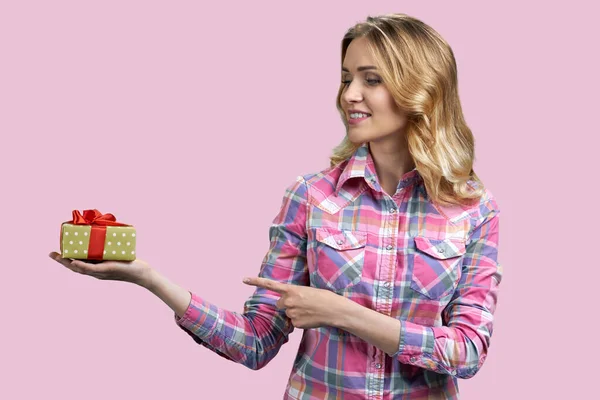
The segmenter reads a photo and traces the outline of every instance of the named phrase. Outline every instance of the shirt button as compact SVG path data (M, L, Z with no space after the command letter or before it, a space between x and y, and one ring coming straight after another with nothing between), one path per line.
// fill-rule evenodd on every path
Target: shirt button
M456 375L456 371L454 369L452 372L451 370L451 375L454 375L452 376Z
M414 357L410 357L410 362L416 362L416 358Z
M385 282L384 285L386 288L389 288L391 284L389 283L391 282Z
M393 246L391 245L387 245L386 248L388 250L392 250Z
M378 369L381 369L382 365L379 363L378 363L374 366Z
M390 208L389 212L392 214L394 214L396 212L396 208Z
M338 245L342 245L343 244L343 240L338 240L337 243Z
M443 248L439 248L438 251L440 253L444 253L445 250Z

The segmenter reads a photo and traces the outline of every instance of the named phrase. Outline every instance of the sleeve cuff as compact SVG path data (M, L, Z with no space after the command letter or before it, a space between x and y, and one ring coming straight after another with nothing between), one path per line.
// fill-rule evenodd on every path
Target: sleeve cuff
M176 313L174 313L174 317L175 321L178 325L185 319L189 319L189 316L191 312L193 301L194 303L194 296L195 296L191 291L187 291L190 293L191 297L188 307L182 316L183 317L179 317Z
M215 307L199 296L191 292L191 300L189 305L182 317L178 317L178 315L174 313L174 320L177 325L200 338L208 337L215 328L217 320L216 316L219 313L212 309Z
M399 347L397 351L390 356L396 358L402 363L408 364L427 369L438 370L439 366L432 358L435 346L435 336L432 328L407 321L401 320Z

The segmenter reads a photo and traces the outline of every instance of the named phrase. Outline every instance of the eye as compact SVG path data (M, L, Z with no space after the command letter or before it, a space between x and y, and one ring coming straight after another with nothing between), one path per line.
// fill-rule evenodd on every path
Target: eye
M381 83L381 80L379 79L366 79L367 83L371 86L375 86L380 83ZM345 86L346 86L352 81L348 80L343 80L341 83Z

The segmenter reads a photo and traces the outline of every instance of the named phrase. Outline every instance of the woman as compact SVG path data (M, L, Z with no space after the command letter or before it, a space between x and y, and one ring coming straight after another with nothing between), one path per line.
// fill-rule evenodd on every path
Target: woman
M226 358L256 370L266 365L277 353L295 327L304 329L302 339L286 390L285 399L362 398L458 399L457 378L470 378L481 368L488 351L502 270L497 260L499 210L495 200L473 171L474 139L464 120L458 94L456 65L452 50L439 34L422 22L401 13L369 18L350 29L342 40L342 81L336 104L348 132L331 157L330 167L317 173L299 177L286 191L281 208L270 229L270 248L262 262L259 277L243 280L257 289L245 304L243 314L225 310L174 284L140 260L129 263L108 261L96 264L50 256L72 270L102 279L125 280L147 287L174 310L176 323L199 343Z

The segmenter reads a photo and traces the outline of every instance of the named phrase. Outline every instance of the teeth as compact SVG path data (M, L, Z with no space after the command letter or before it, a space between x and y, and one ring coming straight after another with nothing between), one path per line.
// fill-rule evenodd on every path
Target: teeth
M352 118L359 118L368 117L368 114L360 113L351 113L350 116Z

